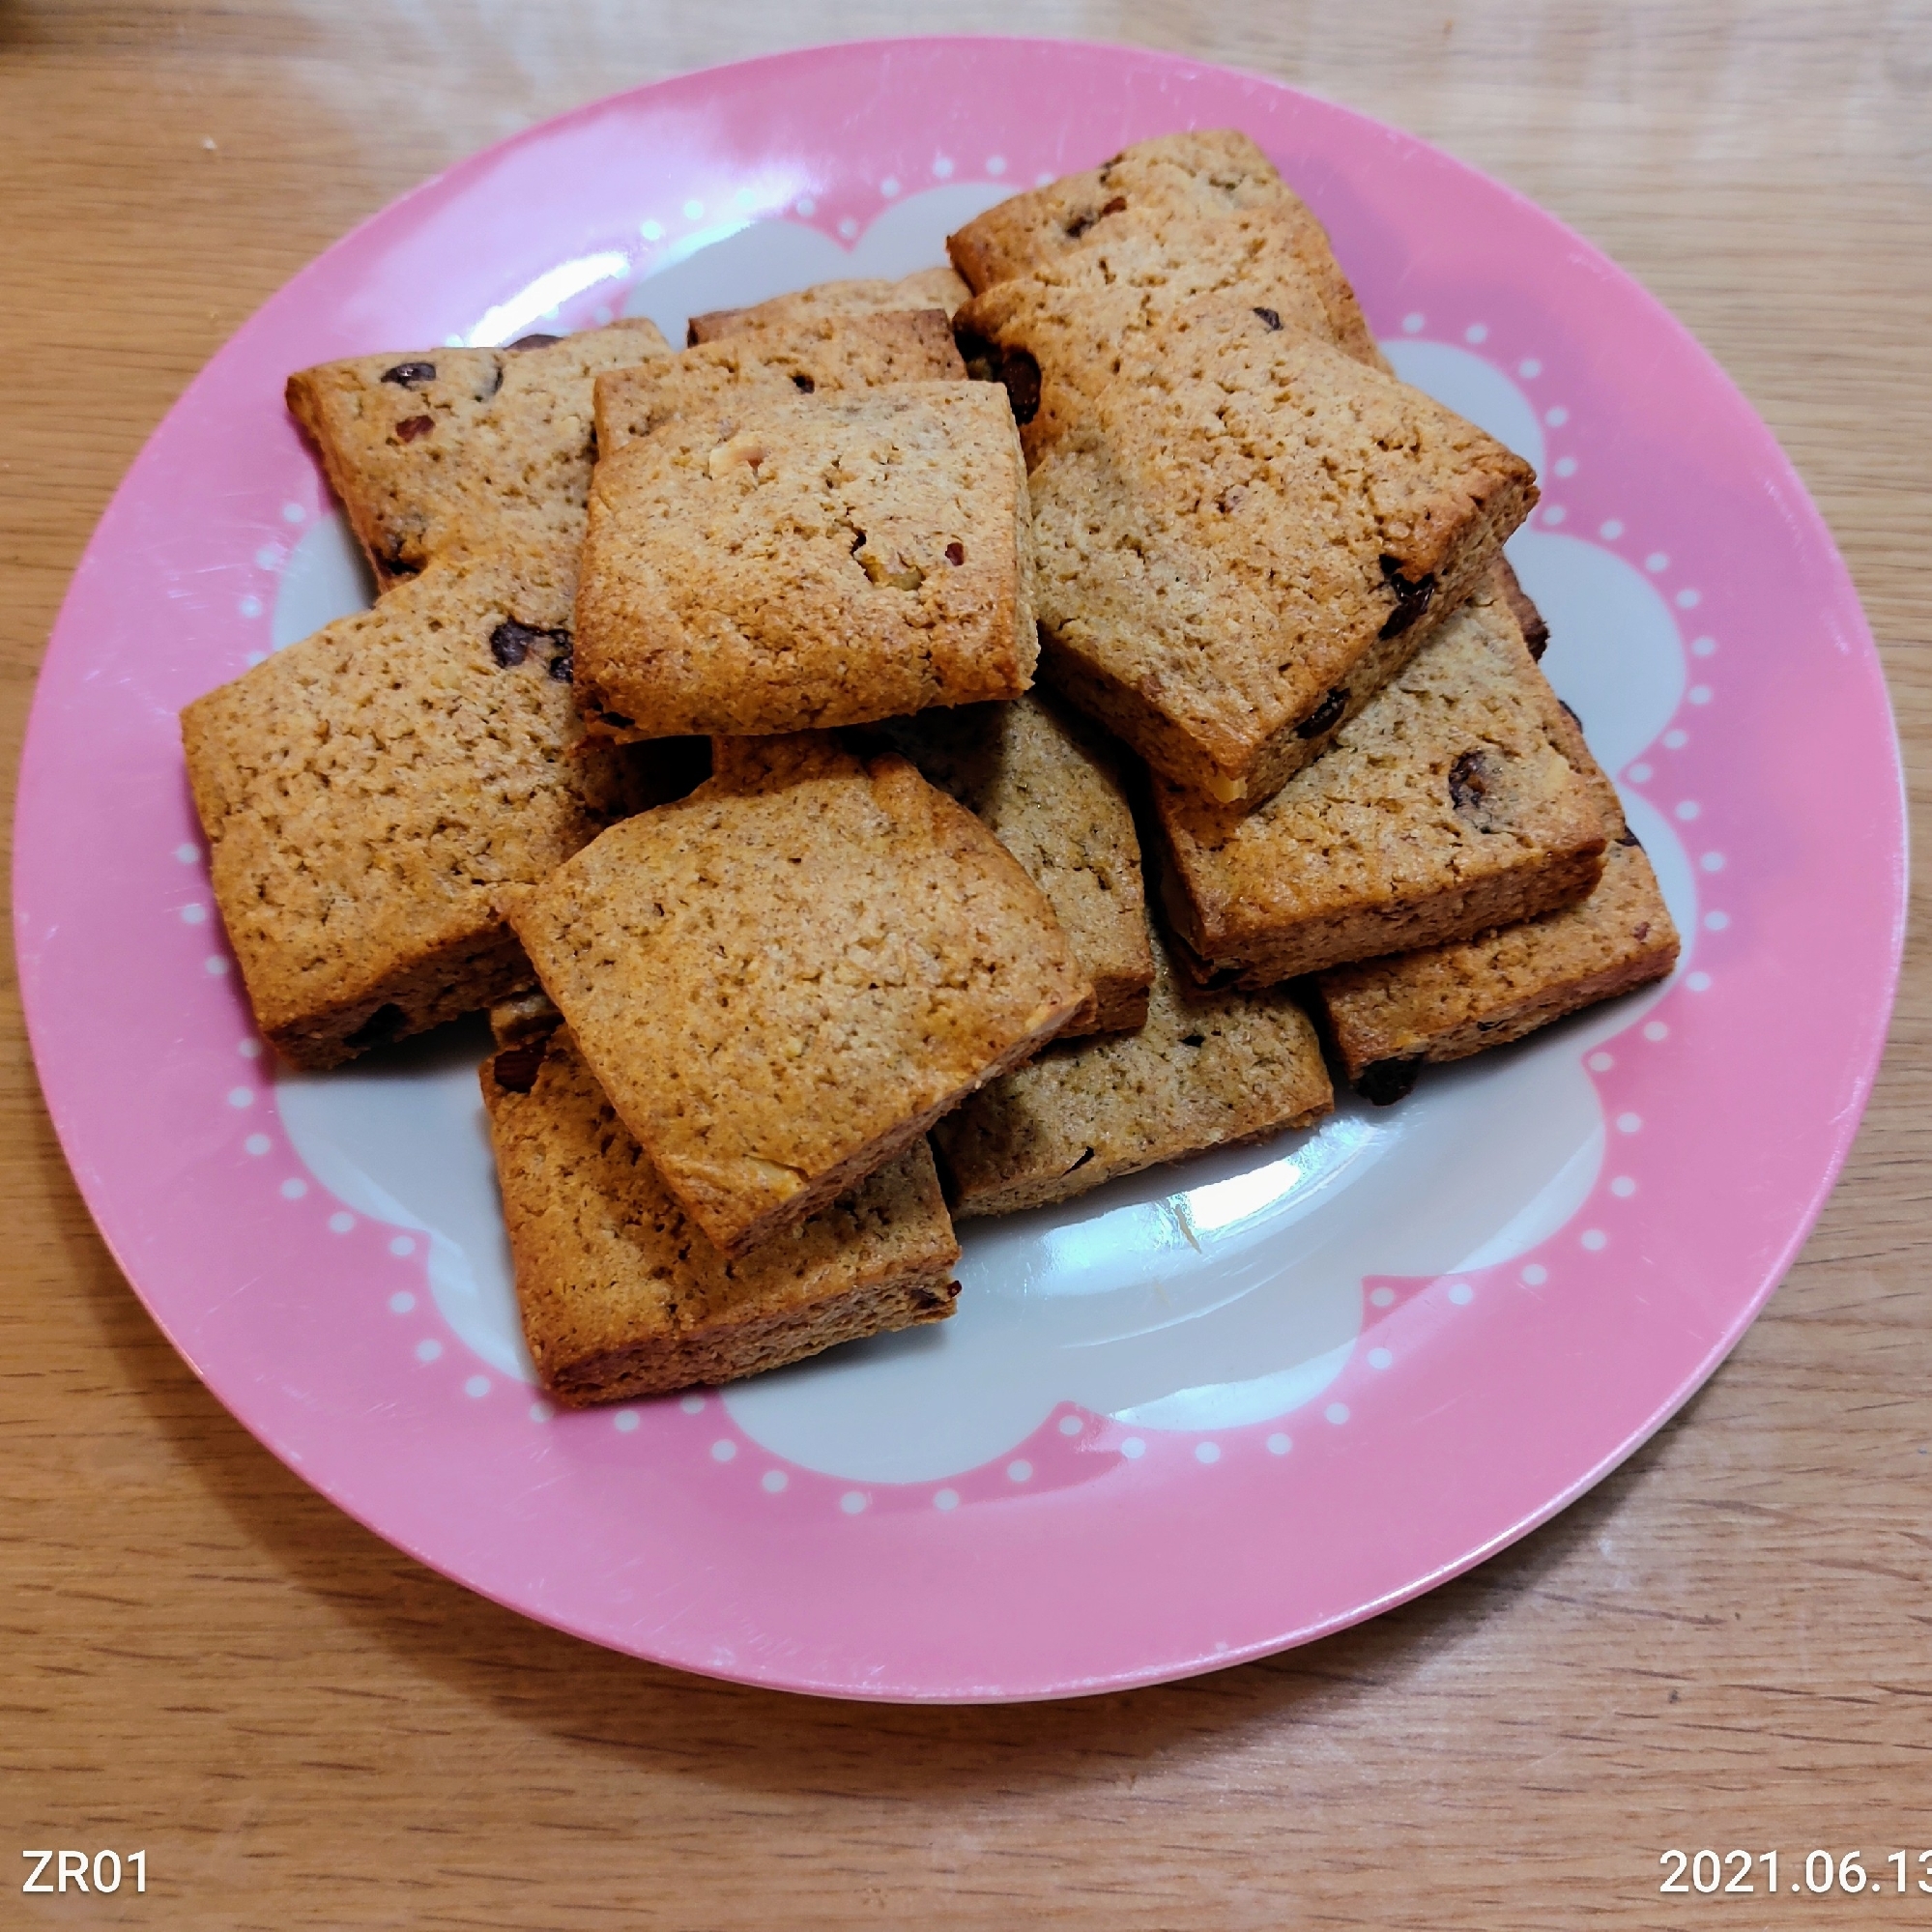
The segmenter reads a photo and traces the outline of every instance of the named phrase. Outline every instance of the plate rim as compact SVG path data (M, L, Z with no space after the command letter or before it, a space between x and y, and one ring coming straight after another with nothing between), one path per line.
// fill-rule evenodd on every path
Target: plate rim
M539 121L455 160L356 223L280 285L205 363L155 425L111 496L74 568L34 683L15 791L14 918L23 1018L44 1104L77 1186L115 1264L170 1343L227 1410L271 1452L359 1523L426 1566L509 1609L602 1644L700 1674L810 1694L901 1702L1012 1702L1055 1698L1169 1681L1282 1651L1381 1613L1464 1572L1554 1517L1633 1455L1708 1383L1787 1275L1843 1172L1880 1069L1897 994L1908 911L1910 828L1902 756L1882 660L1842 553L1794 465L1757 411L1714 357L1648 288L1540 203L1451 153L1362 111L1265 74L1158 49L1069 37L959 34L866 37L754 56L625 88ZM1691 1372L1621 1442L1539 1508L1506 1525L1461 1556L1374 1600L1286 1636L1183 1662L1156 1663L1092 1681L995 1693L872 1693L851 1684L814 1684L753 1669L738 1671L615 1643L465 1576L409 1538L384 1527L336 1485L299 1466L209 1379L191 1349L142 1286L117 1229L110 1177L75 1161L83 1097L48 1081L46 1038L54 995L42 984L28 937L32 867L19 830L32 827L55 775L46 766L48 667L56 652L83 649L72 614L84 574L113 567L101 541L115 509L144 482L143 469L168 423L214 376L229 346L348 245L387 222L400 221L486 161L623 105L688 89L711 90L748 72L787 68L830 56L869 56L951 45L1013 52L1052 48L1083 60L1096 55L1200 74L1311 101L1373 132L1420 149L1556 229L1600 272L1607 271L1641 298L1740 406L1769 465L1815 520L1843 602L1857 617L1860 665L1882 706L1893 754L1888 801L1898 834L1887 855L1888 921L1883 1002L1860 1020L1858 1061L1829 1156L1783 1240L1762 1265L1761 1279Z

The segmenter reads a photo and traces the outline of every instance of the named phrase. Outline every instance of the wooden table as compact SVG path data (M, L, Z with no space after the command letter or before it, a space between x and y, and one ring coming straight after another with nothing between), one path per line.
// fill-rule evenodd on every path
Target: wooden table
M0 1078L0 1432L1 1919L184 1926L978 1925L1574 1927L1594 1922L1928 1925L1932 1900L1660 1900L1662 1848L1932 1849L1932 1301L1924 1291L1932 971L1912 954L1889 1055L1848 1172L1787 1284L1711 1387L1615 1478L1510 1553L1409 1608L1295 1654L1180 1686L1052 1707L965 1710L851 1708L702 1682L604 1653L523 1621L417 1567L334 1511L246 1437L159 1339L95 1236L41 1107L9 977ZM758 50L920 27L1074 33L1178 47L1277 75L1405 126L1524 190L1607 248L1700 334L1780 435L1839 538L1886 653L1917 803L1932 758L1932 5L1808 0L1447 0L1436 8L1302 0L889 7L871 0L722 0L715 7L270 0L168 7L130 0L0 0L0 726L12 768L43 640L88 532L136 448L205 359L269 292L355 220L476 145L608 90ZM16 1848L146 1846L151 1890L105 1900L20 1898Z

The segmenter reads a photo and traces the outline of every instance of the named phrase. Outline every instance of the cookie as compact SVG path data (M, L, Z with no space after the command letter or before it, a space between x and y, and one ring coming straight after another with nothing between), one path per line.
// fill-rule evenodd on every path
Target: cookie
M735 1256L797 1223L900 1154L964 1095L1028 1056L1075 1015L1091 993L1043 895L982 823L891 753L864 763L822 735L720 744L713 777L688 797L618 825L538 886L508 897L508 915L592 1070L671 1193L718 1247Z
M592 460L592 384L597 372L670 355L656 326L639 318L560 338L529 337L530 348L451 348L350 359L301 371L287 381L287 405L316 445L330 480L382 586L418 573L435 558L508 539L569 545L580 541Z
M926 1142L921 1139L845 1197L736 1261L722 1255L687 1219L614 1112L565 1028L498 1053L480 1071L525 1337L545 1390L562 1404L583 1405L721 1383L801 1359L842 1342L947 1317L954 1307L957 1248Z
M610 374L596 384L595 413L599 452L606 457L676 418L694 418L721 440L733 433L753 394L781 399L866 390L894 383L961 380L966 375L943 311L929 309L879 313L819 313L730 334L654 363Z
M1591 894L1572 906L1460 941L1325 971L1312 982L1315 995L1347 1078L1368 1098L1385 1105L1406 1094L1423 1063L1450 1061L1513 1041L1568 1015L1664 977L1676 965L1680 941L1647 856L1628 827L1614 788L1585 747L1580 730L1567 716L1558 741L1588 785L1607 840L1602 875Z
M1200 299L1197 281L1213 281L1216 300L1251 308L1289 332L1325 339L1325 316L1311 291L1249 270L1245 260L1220 277L1171 278L1151 286L1127 281L1073 290L1030 276L998 283L963 307L955 328L969 373L982 380L998 380L1007 389L1029 467L1036 467L1050 447L1084 423L1096 397L1112 382L1139 382L1141 364L1161 357L1160 332L1178 312Z
M1341 730L1331 749L1257 811L1246 816L1211 805L1158 776L1153 783L1154 816L1162 843L1161 888L1164 905L1197 972L1207 982L1260 986L1357 960L1443 943L1574 903L1594 887L1602 866L1606 833L1590 778L1571 761L1574 735L1501 594L1488 588L1450 619L1396 680Z
M679 417L603 456L596 469L577 607L576 691L590 730L624 740L679 735L767 735L865 722L944 706L1016 697L1030 684L1037 648L1030 595L1026 477L1005 396L984 383L908 383L854 394L733 397L730 421Z
M1531 469L1483 431L1411 388L1243 308L1207 304L1180 311L1150 337L1162 351L1100 389L1080 432L1052 447L1030 478L1043 676L1172 781L1221 802L1254 808L1324 749L1341 726L1399 671L1434 625L1479 582L1537 497Z
M1058 1037L1136 1027L1144 1023L1152 976L1139 845L1117 760L1092 728L1037 692L1009 703L932 710L874 728L886 743L911 760L925 777L977 815L1042 890L1067 935L1075 962L1093 986L1094 995Z
M501 551L434 566L384 596L373 611L340 620L186 707L181 726L194 802L208 839L214 894L263 1035L293 1065L319 1069L497 1000L533 982L529 962L494 906L503 886L535 881L618 818L668 794L653 773L659 755L585 743L569 695L572 563L554 553Z
M1306 1127L1332 1109L1333 1095L1314 1028L1285 990L1198 992L1178 975L1160 942L1147 1024L1137 1032L1050 1046L1029 1065L988 1085L940 1121L933 1134L956 1217L1000 1214L1065 1200L1111 1180L1157 1165Z
M763 328L783 328L827 316L844 318L883 312L938 309L950 318L970 293L953 269L942 267L920 271L899 280L856 279L831 281L748 306L713 311L693 317L688 324L688 342L694 346Z
M1258 290L1254 299L1278 301L1345 354L1373 366L1386 366L1320 223L1252 140L1234 130L1183 132L1137 144L1095 171L1069 176L996 205L948 239L953 264L976 296L1002 282L1024 276L1068 291L1132 286L1152 290L1169 303L1218 292ZM986 314L968 304L959 319L971 331Z

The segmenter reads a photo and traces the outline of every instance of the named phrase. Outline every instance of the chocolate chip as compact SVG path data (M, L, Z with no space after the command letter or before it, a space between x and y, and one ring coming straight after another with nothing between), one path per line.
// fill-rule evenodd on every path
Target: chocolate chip
M1577 712L1565 701L1559 697L1558 701L1560 707L1571 720L1580 731L1584 729L1582 720Z
M1484 753L1472 751L1460 755L1452 765L1448 783L1453 805L1459 812L1469 812L1487 796L1488 783Z
M814 380L810 375L801 372L793 374L792 379L794 386L800 392L808 394L815 392L816 386Z
M504 668L511 668L524 662L533 648L547 644L566 654L571 650L571 632L564 628L530 626L512 618L500 622L490 635L490 649L495 661Z
M1314 711L1296 727L1296 736L1309 739L1319 735L1333 726L1341 715L1347 705L1349 694L1346 687L1338 686L1330 689Z
M1071 240L1079 240L1100 219L1125 211L1127 204L1123 197L1114 196L1094 213L1076 216L1073 220L1065 224L1065 233Z
M398 1036L406 1023L406 1016L400 1006L392 1003L384 1003L378 1007L355 1032L348 1036L344 1044L353 1050L360 1051L387 1044Z
M1640 943L1647 939L1651 928L1649 922L1641 922L1632 930L1632 937L1635 941Z
M1378 633L1380 640L1389 640L1400 635L1415 623L1430 606L1437 582L1431 572L1411 583L1402 576L1400 561L1385 553L1379 560L1385 580L1396 592L1398 603Z
M437 375L435 363L424 360L411 360L398 363L384 372L381 378L382 382L412 389L421 384L433 381Z
M394 577L412 576L418 573L422 566L420 562L404 555L401 546L402 538L393 539L384 556L384 569L386 574Z
M533 1088L548 1050L548 1038L541 1038L507 1049L497 1055L492 1066L492 1075L498 1085L508 1091L528 1094Z
M955 343L970 380L991 382L997 380L998 349L990 339L962 325L957 325L954 332Z
M397 424L394 433L401 442L410 443L431 432L435 426L433 417L424 415L404 419Z
M1641 844L1636 834L1627 826L1616 842L1620 847L1631 847L1641 850Z
M948 563L957 566L963 565L966 559L964 544L956 540L946 544L944 555Z
M603 709L598 712L600 720L610 726L620 729L633 729L634 721L629 717L612 710Z
M1025 349L1003 349L999 352L998 380L1007 390L1016 423L1023 425L1030 423L1038 413L1041 395L1041 374L1037 360Z
M554 344L563 339L560 334L536 332L524 335L506 345L509 350L514 351L528 350Z
M1415 1086L1424 1059L1417 1057L1380 1060L1366 1067L1354 1081L1355 1092L1372 1105L1382 1107L1393 1105L1407 1096Z
M574 673L573 653L567 642L568 634L562 633L566 640L565 646L553 656L548 667L548 675L552 679L562 682L570 682Z
M1264 306L1255 306L1253 311L1262 322L1269 332L1279 332L1283 326L1279 312L1272 307Z
M923 1312L936 1312L950 1308L955 1300L955 1292L942 1288L918 1287L913 1292L914 1305Z

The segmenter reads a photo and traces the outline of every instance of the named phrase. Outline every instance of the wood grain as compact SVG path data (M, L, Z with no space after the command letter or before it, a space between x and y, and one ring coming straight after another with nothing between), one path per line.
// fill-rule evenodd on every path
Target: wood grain
M857 1709L707 1684L589 1649L471 1597L393 1552L305 1488L227 1418L151 1326L92 1230L40 1104L10 977L0 1021L0 1920L209 1927L842 1926L860 1924L1512 1928L1710 1918L1719 1904L1658 1898L1662 1847L1932 1849L1931 1304L1925 1292L1932 1003L1916 871L1913 944L1886 1069L1847 1172L1790 1280L1711 1387L1617 1476L1512 1552L1417 1604L1297 1654L1181 1686L1061 1706L974 1711ZM1921 1L1512 0L1428 9L1364 0L894 5L866 0L741 0L679 10L602 0L244 0L166 8L122 0L0 0L0 727L11 770L46 630L90 528L142 439L236 324L320 247L416 180L489 139L620 85L790 43L917 29L1061 33L1168 45L1266 72L1407 127L1521 188L1608 248L1698 333L1773 424L1836 532L1887 656L1918 811L1932 764L1932 9ZM9 1872L17 1847L147 1847L146 1898L27 1900ZM1727 1923L1924 1924L1932 1899L1725 1903Z

